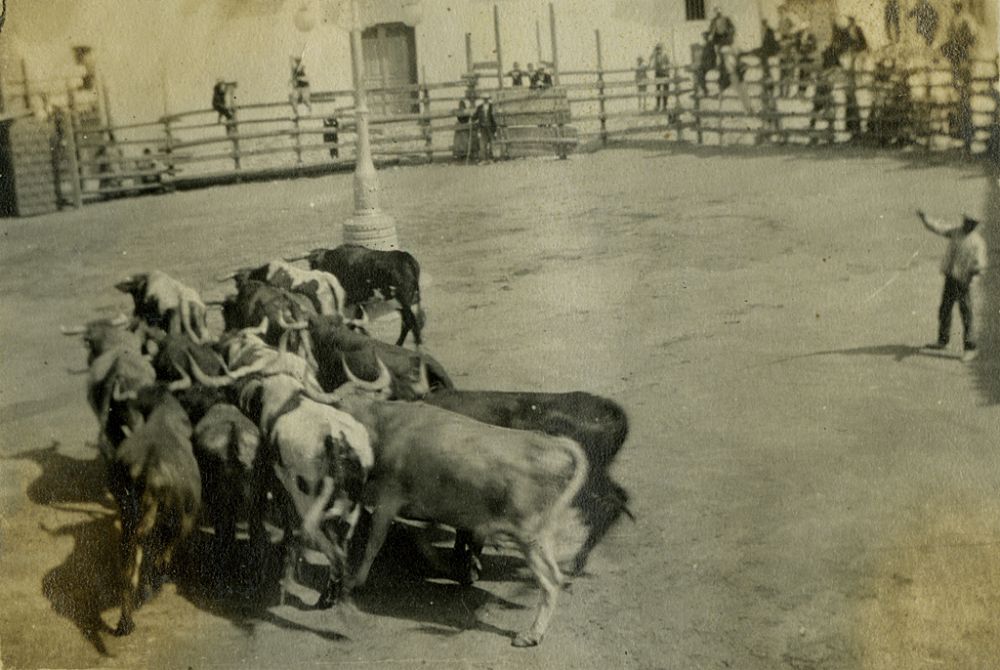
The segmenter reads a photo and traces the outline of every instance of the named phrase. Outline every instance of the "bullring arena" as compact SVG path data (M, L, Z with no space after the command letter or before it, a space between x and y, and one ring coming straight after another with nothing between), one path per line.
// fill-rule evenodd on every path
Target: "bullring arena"
M538 591L517 554L487 550L481 580L466 588L439 576L421 559L407 533L392 533L353 612L205 593L195 569L169 583L136 614L136 631L123 639L109 635L117 620L115 507L105 496L95 447L96 423L83 395L85 352L78 338L60 336L59 326L132 310L113 284L134 271L162 268L214 300L231 290L214 277L237 268L339 242L338 221L351 214L350 175L236 185L108 202L67 213L0 222L3 350L0 412L3 428L0 644L5 667L275 667L296 664L345 667L810 668L981 667L997 657L1000 507L997 491L997 279L987 274L980 357L971 363L920 352L934 332L942 243L923 229L913 212L918 205L947 218L965 210L983 218L987 242L998 245L998 189L979 164L858 150L709 148L653 142L558 159L521 160L481 166L473 179L461 164L381 170L384 209L396 218L400 239L424 269L425 349L443 364L459 389L590 391L614 400L627 410L632 430L611 471L629 492L636 521L621 520L592 554L587 571L564 590L544 644L532 650L511 649L510 636L528 622ZM375 336L393 341L399 321L376 322Z

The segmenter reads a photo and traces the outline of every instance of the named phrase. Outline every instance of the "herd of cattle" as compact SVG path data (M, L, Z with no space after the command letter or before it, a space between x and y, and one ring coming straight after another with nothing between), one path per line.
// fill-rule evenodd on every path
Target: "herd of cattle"
M216 337L208 325L209 307L193 289L158 271L135 275L115 286L133 297L134 316L97 320L62 332L82 335L88 351L88 400L99 421L98 447L107 465L107 485L120 510L122 562L121 616L115 634L129 634L144 586L164 575L177 549L199 527L211 527L220 550L243 552L252 567L269 541L263 520L279 518L288 557L307 546L324 554L331 567L317 606L329 607L363 584L393 520L400 516L448 526L456 530L452 577L466 584L477 580L483 542L503 536L520 549L543 590L532 628L514 637L514 646L538 645L547 627L564 577L555 557L556 534L574 509L588 533L566 570L575 574L584 569L588 554L627 509L628 495L607 473L629 430L626 415L615 402L582 392L556 394L456 390L443 366L420 348L424 314L420 304L419 265L410 253L345 245L233 273L237 292L219 303L226 330ZM402 314L402 331L395 345L370 337L366 328L372 308L389 304ZM235 540L238 524L247 523L250 541L245 548ZM363 514L370 514L370 532L354 534ZM402 347L411 331L417 348ZM292 559L286 561L286 578L294 568ZM309 271L292 264L307 259Z

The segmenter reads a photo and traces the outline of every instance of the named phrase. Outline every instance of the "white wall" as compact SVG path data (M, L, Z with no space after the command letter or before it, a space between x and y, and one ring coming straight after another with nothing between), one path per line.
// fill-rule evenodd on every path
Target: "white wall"
M349 19L337 0L8 0L8 18L3 37L6 46L27 60L32 78L64 76L72 71L71 44L92 45L99 73L110 90L114 120L119 124L155 119L165 112L209 107L212 84L218 76L239 81L238 99L247 102L283 100L287 94L289 55L303 52L314 89L329 90L351 87L349 39L342 25ZM698 41L708 21L684 21L684 0L554 0L557 17L560 65L563 70L588 69L595 67L594 28L601 30L605 68L631 67L638 55L648 56L657 41L663 41L677 62L688 63L691 43ZM475 60L493 60L493 2L489 0L366 0L364 15L369 20L398 20L405 15L416 18L418 65L430 81L455 80L465 69L465 32L472 33ZM548 3L544 0L496 0L501 12L502 49L507 69L516 59L523 65L536 59L535 21L540 21L544 58L550 58ZM755 47L759 40L757 4L748 0L717 0L737 25L737 44L743 48ZM295 27L295 12L307 1L316 3L317 26L307 34Z

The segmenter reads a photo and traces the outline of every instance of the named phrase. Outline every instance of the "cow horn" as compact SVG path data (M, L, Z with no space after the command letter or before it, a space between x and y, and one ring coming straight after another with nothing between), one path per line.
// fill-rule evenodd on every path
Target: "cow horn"
M289 322L285 320L283 311L277 315L277 322L280 327L285 330L304 330L308 328L308 321L304 320Z
M377 356L375 357L379 368L379 376L375 381L369 382L361 379L354 375L347 363L343 352L341 355L343 367L349 383L353 384L359 388L370 391L379 392L383 391L391 386L391 374L381 359Z
M312 255L310 252L303 255L288 257L284 257L283 260L290 263L299 261L306 260Z
M430 385L428 375L427 363L421 355L419 365L420 370L418 383L412 388L413 393L419 398L422 398L426 396L430 393Z
M186 352L187 357L191 373L199 384L208 387L220 387L228 385L235 381L237 377L231 376L212 377L206 374L199 366L190 352Z
M83 334L87 330L87 326L82 325L66 327L68 326L60 326L60 332L64 335L68 336L77 335Z
M111 326L117 327L126 325L128 323L129 319L124 313L120 313L109 322Z
M122 391L119 380L115 380L112 389L112 397L117 402L124 402L130 400L135 400L137 397L137 391Z
M230 273L216 277L216 282L223 282L235 278L239 271L235 271Z
M270 325L268 317L265 315L258 326L254 327L245 328L240 331L241 334L259 335L262 336L266 333Z

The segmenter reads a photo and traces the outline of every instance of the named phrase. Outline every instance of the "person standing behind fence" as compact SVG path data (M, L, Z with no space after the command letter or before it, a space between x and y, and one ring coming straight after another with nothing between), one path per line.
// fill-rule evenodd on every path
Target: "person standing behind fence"
M640 111L646 111L647 105L646 96L648 76L648 67L643 57L639 56L637 59L635 71L635 78L638 96L638 107Z
M939 321L938 339L927 347L933 349L944 349L949 344L953 306L958 303L964 330L963 361L971 361L976 355L975 312L978 300L980 277L987 267L987 250L986 243L976 229L979 222L968 215L963 216L961 225L952 226L926 216L923 211L918 210L917 215L928 229L937 234L949 238L949 244L941 265L941 270L945 277L938 317Z
M955 113L955 122L957 133L961 138L966 152L970 151L974 133L971 108L972 62L973 53L977 40L976 31L970 19L965 13L961 2L954 2L953 7L954 13L949 24L945 42L941 47L941 51L950 64L953 83L957 96L957 109Z
M650 58L650 65L653 69L657 82L655 86L656 90L656 111L667 111L668 103L669 82L665 80L670 77L669 60L665 52L664 44L661 42L656 44L653 52Z
M477 107L474 114L474 120L478 133L479 139L480 161L485 162L493 161L494 155L494 142L497 126L494 108L491 98L488 94Z
M924 38L926 44L929 48L933 44L936 36L939 22L939 15L937 11L928 0L919 0L914 7L908 14L908 18L913 18L916 22L916 31L920 36Z
M523 86L523 82L526 74L523 70L521 70L518 62L514 62L511 70L507 74L511 79L513 87L519 87Z
M714 50L719 71L720 93L728 87L731 80L731 66L727 57L735 39L735 26L731 19L722 13L717 5L713 10L713 17L709 24L708 35L709 43Z
M525 75L524 75L527 80L530 89L534 89L537 88L538 78L537 72L534 66L534 64L529 62L527 65Z
M292 90L290 94L290 101L297 116L298 113L298 105L303 103L311 114L311 89L310 85L301 56L298 57L293 57L291 63L291 84Z
M217 112L217 123L225 120L227 123L233 120L234 114L228 100L228 84L222 79L217 79L215 86L213 87L212 102L212 109Z
M803 36L809 25L801 21L784 3L779 8L778 38L781 49L780 64L780 95L785 98L790 94L792 83L797 76L800 46Z
M798 58L799 62L797 95L801 97L805 97L809 81L815 77L816 73L816 62L815 58L818 47L817 41L815 36L812 32L807 32L802 39L798 47Z

